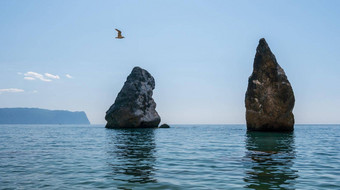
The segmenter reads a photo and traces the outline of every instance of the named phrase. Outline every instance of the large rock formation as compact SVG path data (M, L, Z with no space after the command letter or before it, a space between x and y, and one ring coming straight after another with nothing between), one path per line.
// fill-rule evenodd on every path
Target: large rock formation
M127 80L118 95L113 105L109 109L106 113L105 119L107 120L106 128L127 128L150 127L157 127L160 122L160 117L156 111L156 104L152 97L155 86L155 81L149 72L139 67L135 67L127 78Z
M292 88L284 71L277 62L274 55L263 37L259 42L255 56L252 75L249 77L248 86L245 99L247 128L248 130L265 131L293 131L294 127L294 116L292 112L294 106L295 100Z

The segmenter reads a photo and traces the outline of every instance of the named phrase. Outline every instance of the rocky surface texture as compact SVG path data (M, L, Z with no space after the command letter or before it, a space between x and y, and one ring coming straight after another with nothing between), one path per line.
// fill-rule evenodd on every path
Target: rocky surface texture
M106 128L128 128L151 127L158 127L160 121L160 117L156 111L156 104L152 97L155 86L155 81L149 72L139 67L135 67L127 78L127 80L118 95L113 105L109 109L106 113L105 119L107 120Z
M262 38L259 42L255 56L252 75L249 77L248 86L245 99L246 113L247 129L257 131L293 131L294 127L294 116L292 112L294 106L295 100L291 85L287 78L284 71L277 62L275 57L265 40Z

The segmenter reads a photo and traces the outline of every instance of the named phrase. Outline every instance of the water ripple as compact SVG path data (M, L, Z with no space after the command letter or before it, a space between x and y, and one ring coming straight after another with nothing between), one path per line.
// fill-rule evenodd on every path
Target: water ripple
M135 130L127 129L106 129L101 125L94 126L24 125L0 125L0 189L138 189L276 189L340 189L340 132L340 126L328 125L298 125L293 133L265 133L247 132L245 125L176 125L169 129L139 129Z

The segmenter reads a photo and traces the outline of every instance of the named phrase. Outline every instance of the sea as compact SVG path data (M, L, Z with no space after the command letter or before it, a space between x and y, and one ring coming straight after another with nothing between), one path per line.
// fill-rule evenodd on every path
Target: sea
M247 132L245 125L173 125L167 129L107 129L102 125L0 125L0 189L125 189L145 189L149 190L156 189L208 189L309 189L340 189L340 125L296 125L293 133Z

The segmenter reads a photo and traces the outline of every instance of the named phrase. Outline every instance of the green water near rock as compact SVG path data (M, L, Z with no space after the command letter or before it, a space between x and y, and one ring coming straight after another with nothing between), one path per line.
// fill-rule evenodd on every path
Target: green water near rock
M281 133L247 132L245 125L173 125L168 129L105 129L103 125L0 125L0 189L149 189L340 189L340 126L336 125L296 125L294 133Z

